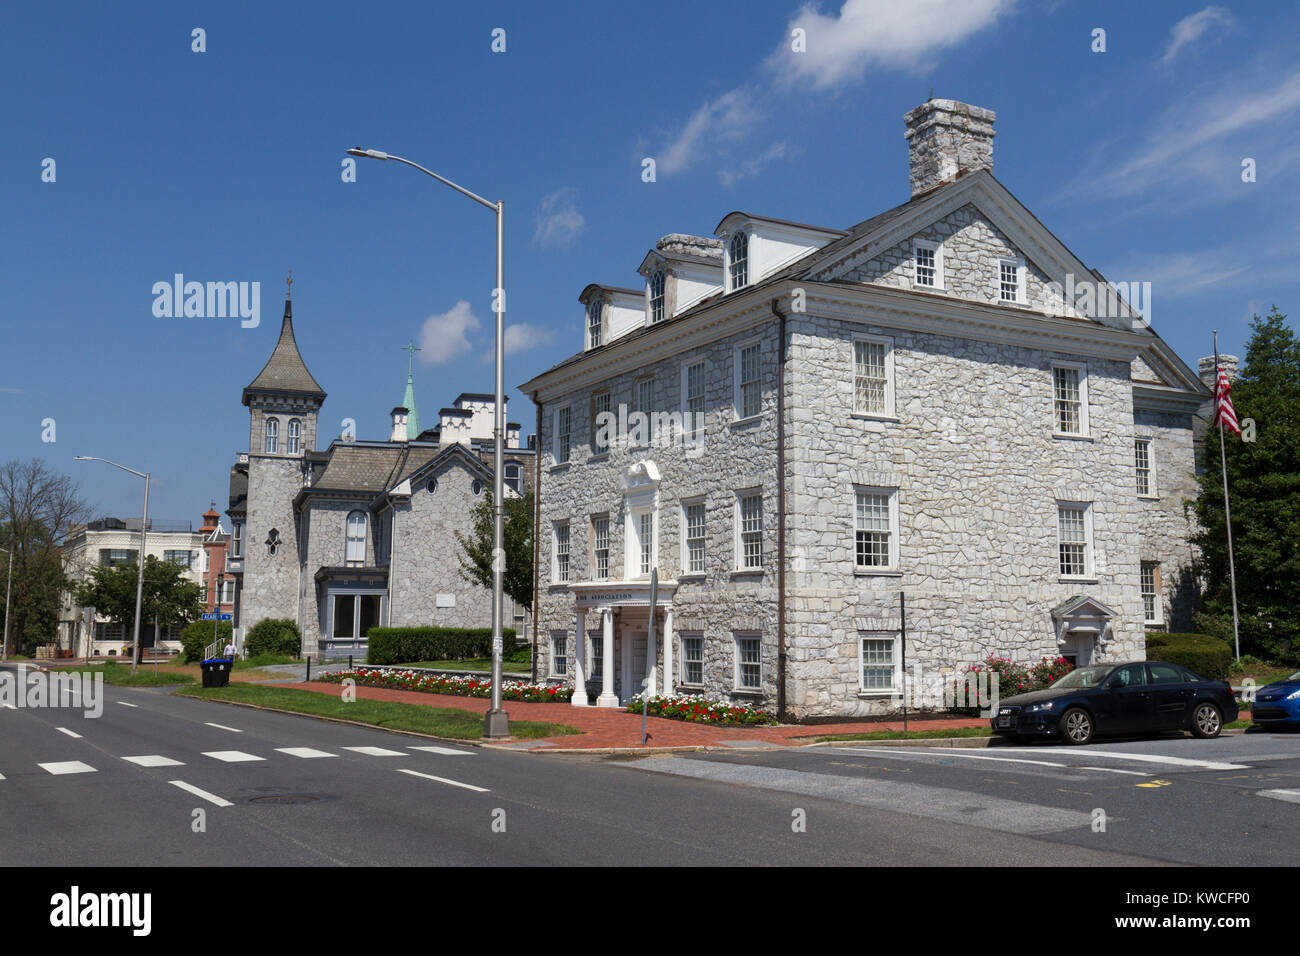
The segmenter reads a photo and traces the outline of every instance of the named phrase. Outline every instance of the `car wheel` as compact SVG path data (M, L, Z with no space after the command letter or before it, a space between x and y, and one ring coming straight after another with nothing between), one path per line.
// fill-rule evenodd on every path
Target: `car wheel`
M1191 728L1193 735L1199 738L1214 738L1220 735L1222 727L1222 718L1219 710L1213 703L1202 703L1194 711Z
M1072 708L1064 713L1060 719L1060 734L1063 741L1069 744L1079 745L1088 743L1092 739L1094 732L1094 725L1091 716L1084 710L1080 708Z

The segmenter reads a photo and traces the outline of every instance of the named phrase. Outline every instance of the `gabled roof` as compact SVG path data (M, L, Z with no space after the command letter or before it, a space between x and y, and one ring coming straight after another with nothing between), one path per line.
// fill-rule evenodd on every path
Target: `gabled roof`
M242 403L248 405L252 394L260 392L298 394L324 401L326 394L308 370L297 347L292 325L291 302L286 300L281 332L278 340L267 363L255 378L243 391Z
M335 443L331 449L329 461L323 472L306 491L334 491L370 494L383 490L407 450L403 445L390 443L374 444L348 443Z

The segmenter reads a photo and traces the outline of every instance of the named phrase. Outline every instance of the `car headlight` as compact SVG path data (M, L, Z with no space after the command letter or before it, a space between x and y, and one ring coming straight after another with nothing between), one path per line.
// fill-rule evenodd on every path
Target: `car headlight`
M1300 689L1297 690L1288 695L1285 699L1288 700L1300 699Z
M1026 708L1026 712L1031 713L1035 712L1050 711L1053 707L1056 701L1047 701L1049 702L1038 703L1030 705Z

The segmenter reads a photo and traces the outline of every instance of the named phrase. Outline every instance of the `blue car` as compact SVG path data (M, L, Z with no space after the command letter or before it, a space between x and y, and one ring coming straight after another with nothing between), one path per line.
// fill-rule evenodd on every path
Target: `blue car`
M1300 670L1285 679L1265 686L1256 692L1255 700L1251 707L1251 716L1254 723L1264 727L1300 727Z

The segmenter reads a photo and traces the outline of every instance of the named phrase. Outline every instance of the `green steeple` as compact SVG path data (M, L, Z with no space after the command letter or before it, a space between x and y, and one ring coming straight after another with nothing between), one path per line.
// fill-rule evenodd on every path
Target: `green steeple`
M407 436L408 440L416 439L422 431L413 387L413 363L414 353L422 349L415 347L412 340L408 346L402 348L409 352L408 371L408 377L402 405L408 409L407 428Z

